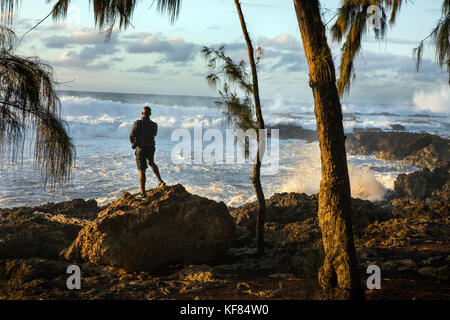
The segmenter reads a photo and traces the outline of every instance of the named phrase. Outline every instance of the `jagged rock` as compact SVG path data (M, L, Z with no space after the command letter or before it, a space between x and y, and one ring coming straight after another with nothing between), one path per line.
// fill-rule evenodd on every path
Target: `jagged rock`
M0 299L17 300L29 299L50 300L59 300L116 299L153 299L157 296L159 278L152 278L148 275L142 274L137 275L129 274L119 270L108 267L101 267L90 264L80 264L81 274L81 290L68 290L66 282L68 277L67 268L71 263L66 261L37 258L21 259L0 260ZM160 284L161 290L166 283ZM159 298L163 297L162 293Z
M427 168L408 174L402 174L398 176L394 184L395 197L423 198L430 197L434 191L439 190L450 180L450 163L446 162L444 166L437 168L433 171L432 171Z
M289 242L311 244L321 240L321 233L318 224L317 212L318 208L317 195L313 195L309 196L305 194L291 193L279 193L266 200L266 216L265 233L268 238L278 243L284 243ZM388 205L376 205L368 201L357 199L352 199L352 220L355 233L359 234L373 221L388 219L391 215L391 207ZM254 236L255 232L255 222L258 205L256 201L244 205L231 211L231 215L235 218L236 224Z
M208 262L222 256L233 244L235 240L236 230L233 220L223 202L218 203L208 199L188 193L181 184L154 189L148 192L148 198L142 201L128 193L124 193L120 199L113 203L105 210L100 213L95 221L83 229L70 247L62 252L66 259L76 261L89 261L94 263L121 267L130 271L152 271L163 267L170 263L188 264Z
M295 139L306 140L306 142L313 142L318 140L318 136L316 131L314 130L305 129L300 126L291 124L278 124L278 125L266 127L270 130L275 129L279 129L279 139L282 140L291 139Z
M441 189L436 190L432 193L432 197L437 200L443 202L447 204L447 208L448 207L450 206L450 182L448 179L446 183ZM449 212L450 212L450 210L446 211Z
M393 129L391 130L398 131L402 131L406 130L406 127L400 124L389 124L389 126Z
M94 200L73 199L75 200L53 204L55 203L48 203L39 207L34 208L35 212L36 211L44 212L52 214L60 214L65 216L74 218L91 220L95 219L102 208L98 207L97 202Z
M292 193L278 193L266 200L266 214L265 221L268 223L272 222L282 224L286 224L294 222L300 222L306 219L316 216L317 208L317 195L309 196L305 194ZM258 206L256 201L254 202L248 203L234 210L230 213L235 219L237 225L244 228L253 234L254 233L256 214Z
M68 218L63 215L53 215L37 211L32 212L30 208L16 209L5 218L0 220L0 259L5 258L26 258L33 257L56 258L62 250L72 243L78 233L87 222L76 218Z
M377 159L393 161L399 161L421 167L425 167L432 169L441 165L443 161L450 161L450 153L449 148L450 144L450 140L442 138L437 135L425 133L393 132L360 132L347 135L346 144L348 154L357 154L368 155L374 153Z
M433 267L424 267L419 269L418 272L422 275L429 277L437 278L444 281L448 281L450 277L449 274L449 268L448 264L437 268Z
M0 209L0 214L5 218L10 214L16 211L20 210L23 212L38 212L47 213L51 215L63 215L71 218L86 219L91 220L95 219L97 215L103 208L98 207L97 202L94 200L75 199L70 201L58 203L48 203L40 206L34 207L28 207L5 209Z
M68 290L66 286L67 275L66 269L73 261L40 258L16 259L0 259L0 299L218 299L263 298L271 297L300 299L311 298L312 290L308 283L317 283L317 271L323 263L323 250L321 246L321 237L316 218L317 197L292 193L276 195L267 201L271 204L270 222L266 223L266 235L275 245L266 247L265 256L255 256L256 249L251 247L232 248L228 250L226 264L192 265L182 270L179 265L163 269L161 275L154 272L137 272L80 261L76 263L82 270L82 290ZM353 198L355 241L362 272L369 265L375 264L381 267L383 276L385 289L376 292L389 292L388 284L393 283L391 298L448 298L439 291L448 279L450 220L448 213L450 183L425 199L414 200L406 197L393 200L392 203L372 203ZM139 224L150 230L150 218L146 215L163 215L172 205L173 199L178 198L184 209L205 208L204 200L188 200L191 196L180 186L151 190L149 200L139 202L132 196L127 194L100 213L98 218L93 222L60 214L37 212L33 215L47 221L61 221L64 226L70 221L86 228L92 222L98 232L111 232L115 235L106 242L99 238L97 234L84 234L87 238L86 247L101 247L116 246L116 240L132 254L147 254L140 249L144 247L140 231L130 222L139 220ZM176 219L171 214L166 228L154 231L165 240L164 249L171 250L170 246L177 237L173 238L170 227ZM239 214L242 226L251 227L256 204L247 204ZM243 245L254 242L249 231L243 227L237 227ZM25 211L20 214L15 213L10 219L28 221L30 212ZM197 229L212 231L216 223L197 223ZM411 280L416 291L409 296L405 296L411 289ZM193 232L188 222L183 224L187 231ZM305 292L298 296L298 291L307 288ZM373 299L374 292L370 291L369 299ZM212 207L224 205L213 202ZM384 294L377 299L385 299Z

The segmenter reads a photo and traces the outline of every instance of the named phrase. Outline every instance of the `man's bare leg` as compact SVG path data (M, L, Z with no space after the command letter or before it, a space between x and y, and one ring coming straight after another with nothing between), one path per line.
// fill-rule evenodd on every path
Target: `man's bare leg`
M139 179L141 194L144 195L146 194L145 190L146 178L146 171L144 170L139 170Z
M166 184L164 182L161 178L160 174L159 169L155 163L151 163L153 164L150 164L150 166L152 169L159 182L160 186L162 184Z

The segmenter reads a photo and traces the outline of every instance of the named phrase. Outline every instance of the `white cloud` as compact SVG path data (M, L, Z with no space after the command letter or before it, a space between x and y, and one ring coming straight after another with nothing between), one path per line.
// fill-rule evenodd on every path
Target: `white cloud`
M262 45L264 47L271 47L275 48L288 50L293 51L300 51L301 49L301 40L290 34L283 33L273 38L264 37L260 37L258 40Z
M150 65L145 65L137 68L133 68L126 71L130 72L143 73L149 74L159 72L159 67L154 64L148 64Z
M44 40L44 44L49 48L61 48L72 47L76 45L84 44L89 45L105 43L105 34L98 31L94 29L86 29L74 31L71 35L67 36L60 36L56 35L48 37ZM118 37L117 33L113 33L110 40L107 44L114 44L114 45L118 43ZM60 27L63 28L62 24Z
M414 94L413 100L414 106L416 111L428 111L440 113L445 113L450 114L450 87L443 85L440 89L432 92L427 92L421 91Z
M98 61L96 60L105 56L112 56L121 50L115 46L107 45L109 44L97 44L93 46L86 46L79 52L73 50L65 52L57 58L50 60L50 64L54 66L79 69L99 70L102 69L110 69L116 61L112 59L108 61Z
M182 38L180 37L168 39L160 34L146 34L145 37L135 41L131 41L128 43L127 50L130 53L142 54L143 53L159 53L164 55L163 62L186 62L194 59L196 54L200 51L200 46L194 43L187 42Z

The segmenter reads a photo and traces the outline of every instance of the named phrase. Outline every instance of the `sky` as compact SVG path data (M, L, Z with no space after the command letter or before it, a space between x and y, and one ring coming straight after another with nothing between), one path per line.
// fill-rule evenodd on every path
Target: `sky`
M104 34L95 29L92 9L86 0L73 0L67 20L58 22L47 20L23 38L18 53L29 56L38 56L54 67L60 90L66 90L212 96L217 94L209 88L205 80L208 69L200 54L202 46L218 47L224 44L228 53L235 59L246 59L246 49L233 0L199 0L183 2L179 18L174 24L170 24L168 17L157 12L152 0L141 1L132 19L133 26L124 31L115 30L110 41L105 43ZM421 72L416 74L411 50L432 30L440 16L442 0L416 0L403 8L395 25L389 29L385 41L376 41L373 32L364 37L362 54L356 60L356 76L349 95L343 101L397 104L420 103L423 109L436 107L427 105L430 97L444 112L448 107L449 90L445 73L441 72L436 63L434 49L427 46ZM261 96L268 99L280 96L287 100L312 101L312 95L308 83L308 71L292 0L243 0L242 6L254 44L263 47L265 52L259 71ZM15 17L13 28L20 37L51 11L51 5L42 0L22 0ZM332 19L339 5L339 0L321 0L325 20ZM340 44L329 41L337 66L339 62Z

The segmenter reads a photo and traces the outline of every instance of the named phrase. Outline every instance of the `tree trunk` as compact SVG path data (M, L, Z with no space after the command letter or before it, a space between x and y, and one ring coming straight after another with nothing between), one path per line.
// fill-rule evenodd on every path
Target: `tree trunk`
M257 254L264 254L264 233L265 211L266 210L265 203L265 198L262 187L260 178L261 160L263 155L261 153L261 143L259 134L258 132L257 139L258 145L254 168L253 166L252 182L258 203L258 211L256 221L256 236ZM263 119L259 94L259 88L257 71L253 47L246 25L239 0L235 0L235 3L239 17L242 29L248 50L249 61L252 73L253 91L258 129L265 129L264 121Z
M323 239L323 243L325 254L325 261L319 272L318 278L325 297L329 299L352 299L365 298L361 286L359 268L355 250L351 219L351 202L350 187L347 164L341 106L336 84L336 78L334 65L330 49L328 45L324 25L321 18L320 9L320 4L318 0L294 0L294 4L310 73L310 80L309 84L313 91L315 106L315 113L321 154L322 176L320 185L318 217Z

